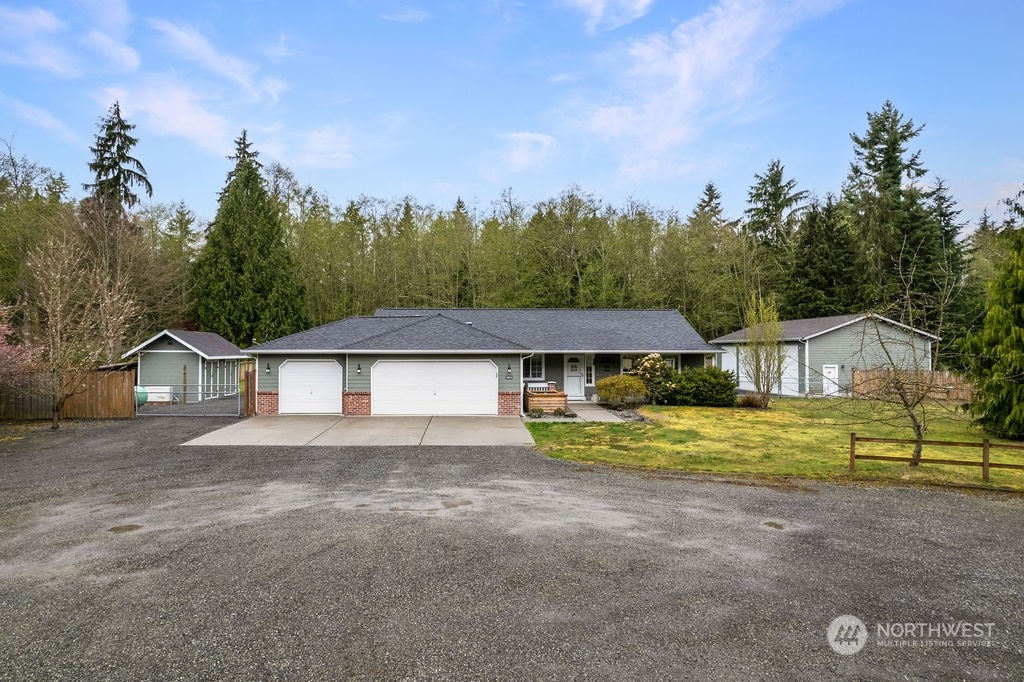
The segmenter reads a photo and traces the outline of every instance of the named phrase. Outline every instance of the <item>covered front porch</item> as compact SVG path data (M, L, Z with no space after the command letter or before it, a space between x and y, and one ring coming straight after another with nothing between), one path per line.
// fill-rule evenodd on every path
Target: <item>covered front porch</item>
M628 372L636 361L652 352L659 352L669 365L677 369L688 367L702 367L711 363L710 356L700 353L663 352L659 351L610 353L609 352L575 352L536 353L523 357L523 379L525 386L534 383L553 383L566 394L569 401L577 402L596 399L596 382L603 378Z

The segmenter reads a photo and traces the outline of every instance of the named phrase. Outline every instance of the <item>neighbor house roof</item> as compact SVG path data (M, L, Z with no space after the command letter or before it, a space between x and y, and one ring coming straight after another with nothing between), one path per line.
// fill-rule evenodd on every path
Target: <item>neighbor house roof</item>
M216 333L185 330L174 330L168 329L162 331L125 353L121 358L127 358L134 355L162 337L166 336L178 342L208 360L221 359L240 359L248 357L242 350Z
M804 341L841 328L865 319L872 318L891 325L928 338L937 339L938 337L887 318L878 315L861 313L783 321L782 341ZM750 328L748 327L714 339L710 343L720 344L739 343L745 343L748 339Z
M720 351L706 343L676 310L538 309L404 309L382 308L372 317L348 318L253 347L249 352L266 353L336 351L363 352L385 351L396 352L461 352L474 351L537 352L715 352Z

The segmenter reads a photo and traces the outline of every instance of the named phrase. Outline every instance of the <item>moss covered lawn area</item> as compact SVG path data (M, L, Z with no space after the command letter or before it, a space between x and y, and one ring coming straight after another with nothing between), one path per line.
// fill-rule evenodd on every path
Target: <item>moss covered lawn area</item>
M912 429L880 423L889 408L865 401L834 401L818 399L778 399L769 410L647 406L639 412L654 423L526 423L540 449L549 456L578 462L742 476L849 481L849 443L851 430L864 437L913 438ZM923 464L913 469L905 463L858 460L854 480L887 483L915 483L997 488L1024 491L1024 471L992 469L988 485L983 482L981 467ZM930 411L928 440L981 442L985 434L971 426L962 412L936 407ZM924 446L923 457L981 461L981 449ZM910 456L913 448L908 445L858 443L859 454ZM991 461L1024 464L1024 451L991 449Z

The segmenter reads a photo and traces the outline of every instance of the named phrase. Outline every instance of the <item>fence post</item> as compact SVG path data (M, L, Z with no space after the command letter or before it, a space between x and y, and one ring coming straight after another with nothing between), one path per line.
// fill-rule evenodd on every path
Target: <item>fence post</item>
M855 471L856 447L856 433L851 431L850 438L850 449L849 470L851 474Z
M983 440L983 459L982 463L983 481L987 482L989 481L990 455L990 442L987 438Z
M187 365L183 365L182 376L182 404L187 404ZM173 398L171 402L173 403Z

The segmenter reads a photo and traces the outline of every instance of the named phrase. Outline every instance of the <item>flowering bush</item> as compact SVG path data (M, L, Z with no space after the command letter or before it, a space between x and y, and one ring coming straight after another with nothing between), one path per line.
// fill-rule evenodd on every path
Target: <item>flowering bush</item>
M645 387L650 400L652 404L671 404L670 399L673 393L678 387L678 372L671 369L659 353L652 353L637 361L630 373L640 379Z

